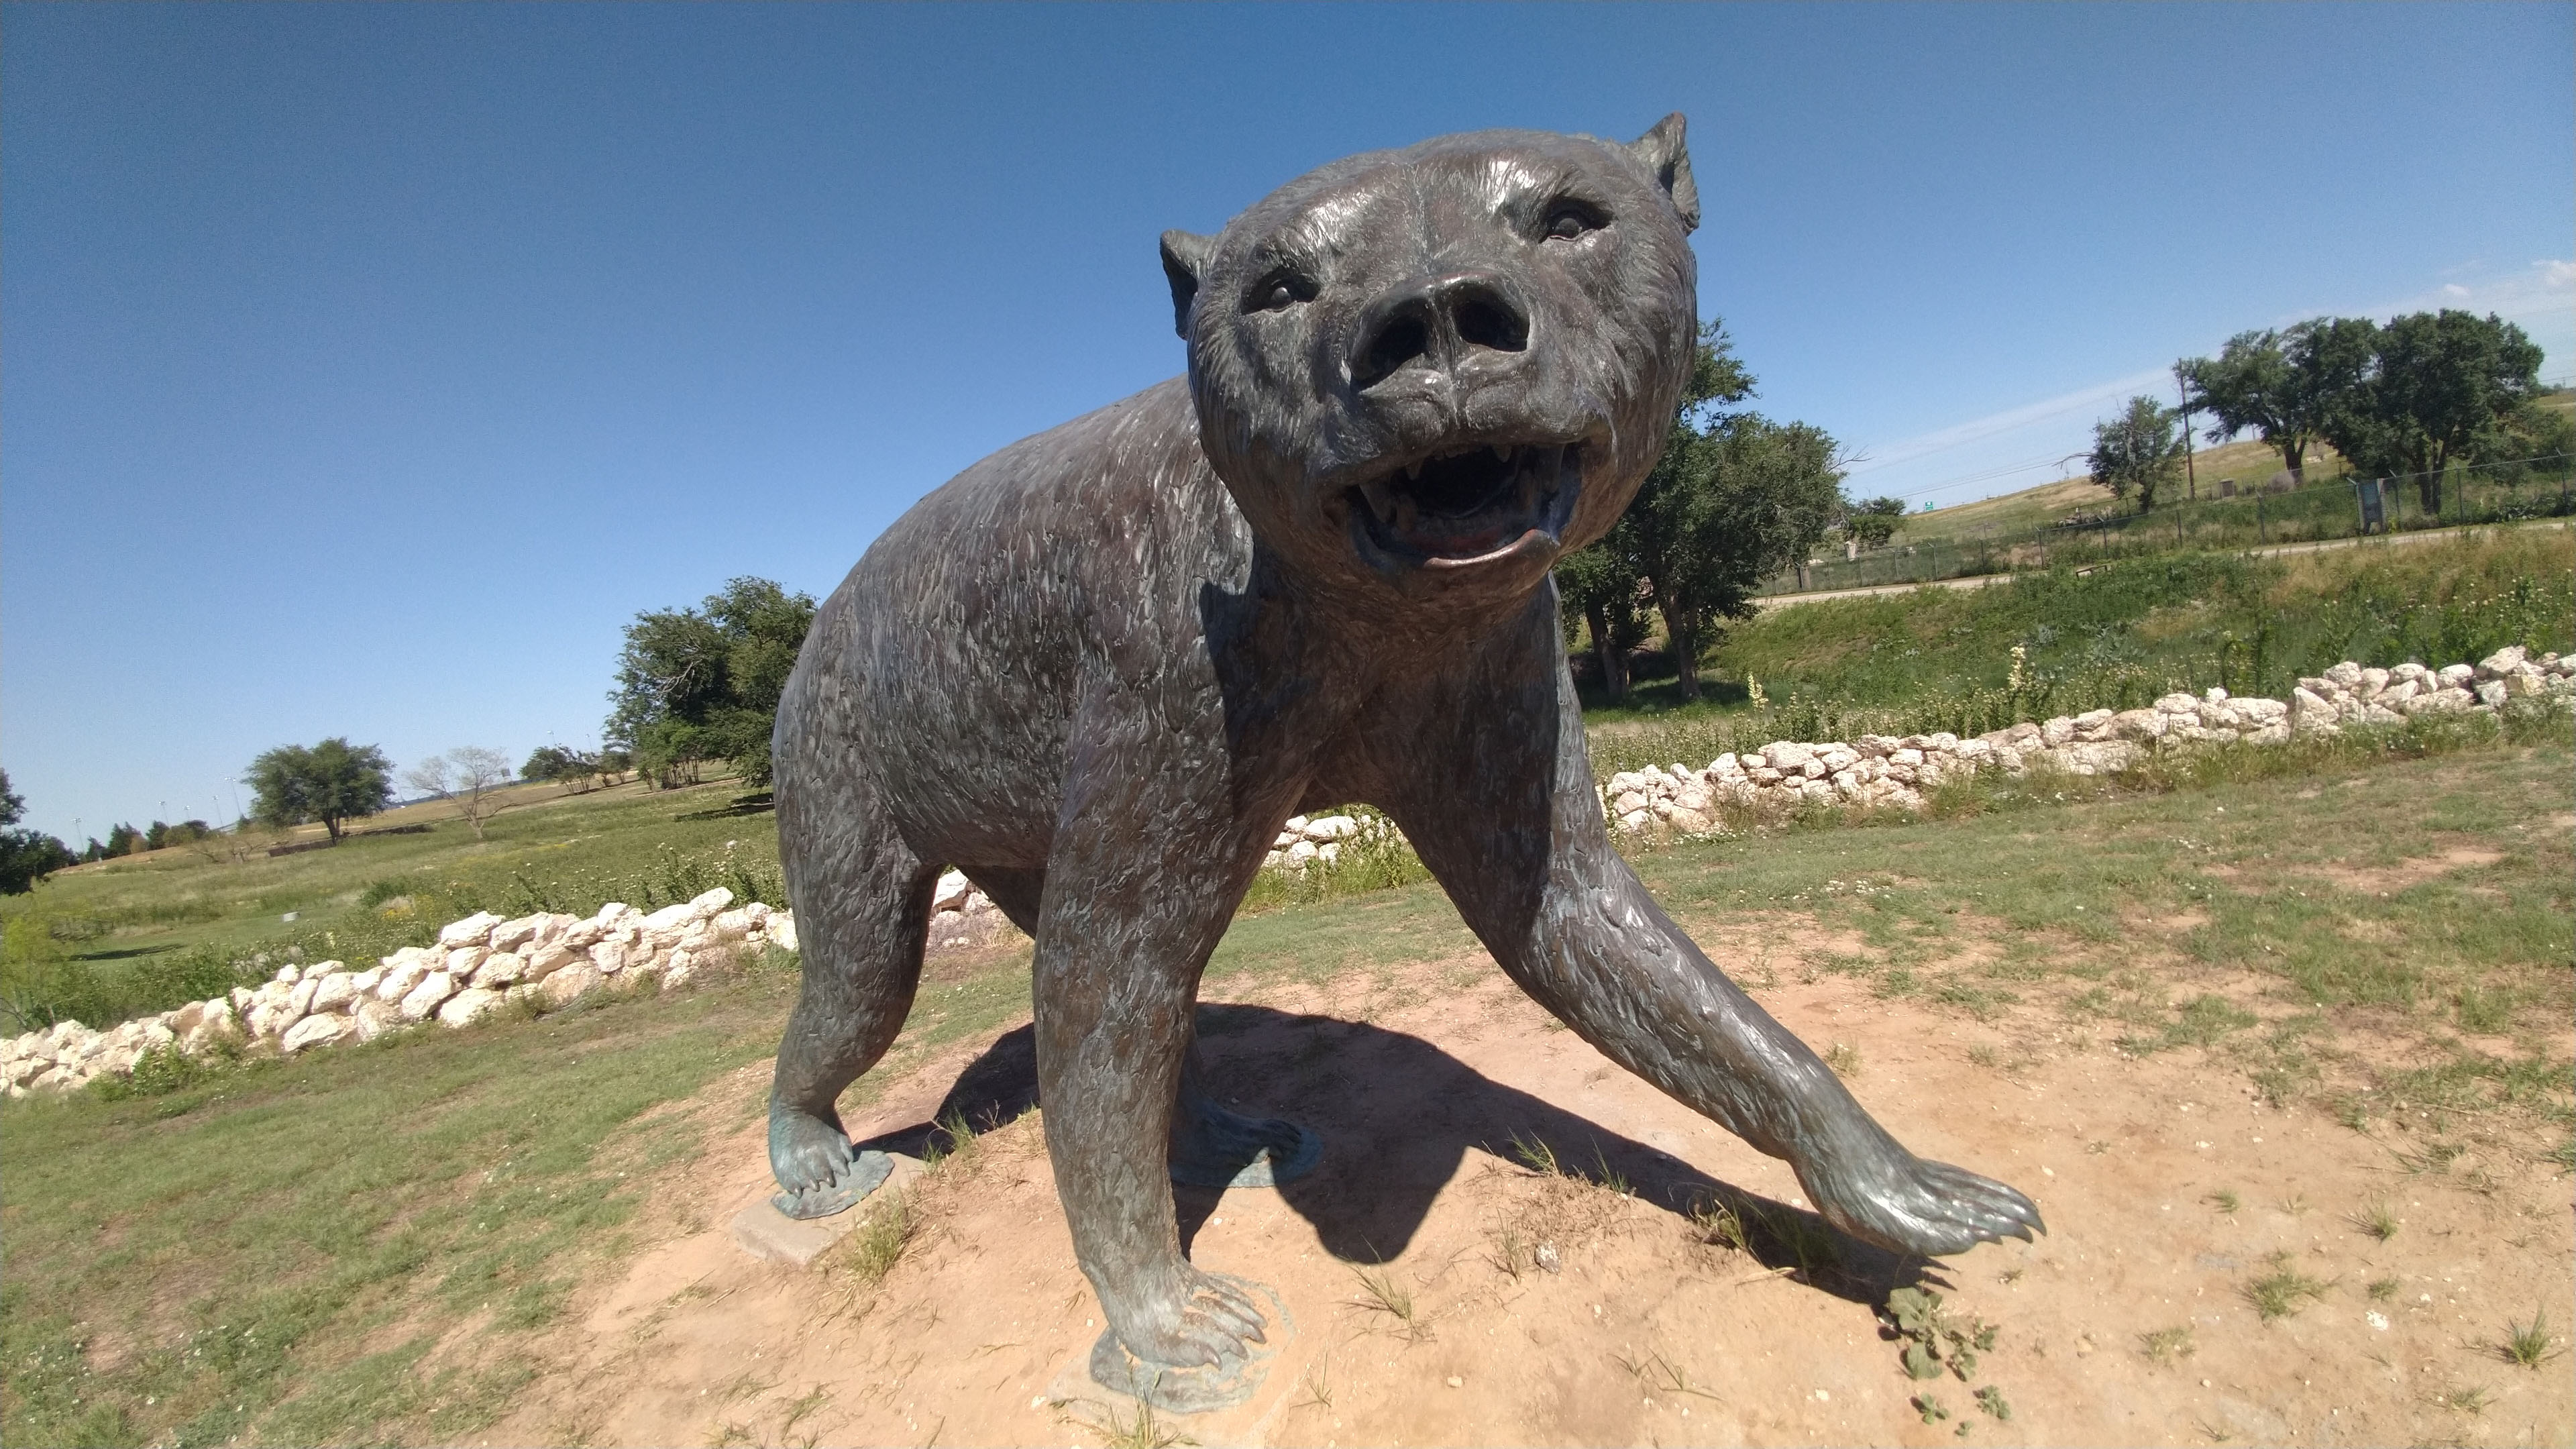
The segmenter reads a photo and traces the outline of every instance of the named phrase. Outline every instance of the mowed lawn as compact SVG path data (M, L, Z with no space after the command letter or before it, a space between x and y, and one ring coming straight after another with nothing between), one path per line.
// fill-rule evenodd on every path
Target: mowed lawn
M720 985L241 1067L162 1097L32 1099L0 1105L0 1440L8 1443L453 1442L490 1423L543 1364L583 1289L636 1246L680 1229L654 1191L759 1112L768 1057L793 996L793 965L773 958ZM2331 1117L2425 1163L2570 1160L2576 1113L2576 935L2576 749L2558 737L2411 759L2343 760L2271 779L2061 802L2031 791L1997 796L1983 813L1941 821L1808 827L1639 854L1639 870L1676 916L1748 985L1819 971L1859 977L1895 1012L1974 1015L2017 1033L1996 1059L2065 1052L2184 1052L2219 1080ZM1288 972L1318 980L1422 959L1492 970L1435 887L1425 884L1241 918L1209 971L1212 997ZM892 1066L1026 1013L1026 948L926 985Z

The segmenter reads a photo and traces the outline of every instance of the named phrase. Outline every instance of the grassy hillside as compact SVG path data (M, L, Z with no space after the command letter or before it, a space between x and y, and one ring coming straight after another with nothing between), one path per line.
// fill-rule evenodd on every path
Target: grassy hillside
M366 820L338 846L270 857L257 841L225 838L60 871L28 895L0 900L7 952L0 960L0 994L22 1008L35 999L93 1026L212 994L231 984L236 957L294 950L305 960L366 958L431 939L438 925L485 908L512 914L547 908L585 913L612 899L649 909L724 884L743 898L783 903L773 825L767 816L728 813L740 786L720 782L665 793L634 783L576 795L552 785L517 787L479 841L451 805L430 802Z
M1809 603L1766 612L1730 628L1703 664L1704 700L1683 706L1666 665L1621 707L1592 710L1596 769L1708 758L1737 740L1848 738L1859 730L1980 732L2020 719L2142 704L2175 688L2284 696L2295 680L2346 658L2377 665L2472 661L2509 642L2564 652L2576 648L2576 533L2554 529L2486 533L2403 547L2374 544L2263 560L2236 554L2190 554L2030 573L1981 590L1928 589ZM1748 683L1759 682L1769 707L1753 708ZM2024 649L2016 688L2014 646Z

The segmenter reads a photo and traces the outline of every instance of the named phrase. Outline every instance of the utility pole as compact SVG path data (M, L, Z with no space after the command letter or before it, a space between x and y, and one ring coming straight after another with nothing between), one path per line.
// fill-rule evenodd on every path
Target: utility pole
M2174 370L2177 382L2179 409L2182 421L2186 458L2188 499L2196 502L2196 471L2193 452L2191 414L2187 376L2181 364L2177 363Z

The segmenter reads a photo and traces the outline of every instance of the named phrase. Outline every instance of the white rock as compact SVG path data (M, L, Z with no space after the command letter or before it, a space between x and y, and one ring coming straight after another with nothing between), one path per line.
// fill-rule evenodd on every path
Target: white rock
M2522 645L2507 645L2476 664L2476 676L2482 679L2493 679L2516 670L2524 665L2528 658L2527 650Z
M2342 661L2325 671L2323 678L2342 689L2349 690L2359 687L2362 675L2362 667L2353 661Z
M469 988L455 995L437 1009L438 1019L448 1027L462 1027L499 1007L503 1000L501 992L478 986Z
M798 952L798 940L794 918L792 912L776 912L765 923L764 932L768 940L780 949L792 953Z
M1317 857L1317 847L1310 842L1300 839L1288 848L1287 855L1291 864L1302 867Z
M2489 678L2481 681L2475 686L2474 693L2479 704L2491 708L2501 707L2509 697L2508 687L2501 679Z
M2388 686L2392 673L2385 668L2367 667L2362 669L2356 691L2366 700L2373 698Z
M488 948L477 944L454 949L449 952L440 968L450 975L459 979L469 979L490 953Z
M447 925L440 930L437 938L439 946L451 949L472 944L485 944L492 929L502 923L502 918L488 912L480 912Z
M582 958L581 953L559 940L537 948L528 960L522 979L525 983L538 981L560 968Z
M688 903L695 919L709 919L728 908L735 899L734 893L727 887L716 887L697 896Z
M477 967L472 980L473 985L480 988L497 989L515 984L524 977L527 961L515 952L495 951L486 957Z
M370 1041L401 1025L403 1020L398 1009L394 1006L379 1000L364 998L357 1002L349 1017L356 1039L360 1042Z
M324 1013L307 1016L285 1032L280 1042L281 1050L290 1055L312 1046L331 1044L352 1033L355 1027L348 1016Z
M345 1013L361 994L357 973L345 972L333 972L321 978L315 985L315 991L306 1006L309 1011L315 1013Z
M2464 688L2476 679L2476 669L2472 664L2456 663L2437 670L2436 676L2445 688Z
M655 934L675 934L699 918L694 902L683 902L654 911L643 917L639 928L649 936Z
M494 952L515 952L522 946L533 940L546 921L543 912L502 922L491 929L487 943Z
M763 902L753 901L742 908L754 923L764 923L773 913L773 908Z
M562 1005L597 987L605 978L596 968L585 963L575 962L551 973L538 984L552 1004Z
M400 999L399 1012L405 1021L422 1021L457 992L454 980L446 972L430 972L412 990Z
M738 908L721 913L706 924L710 934L717 942L726 943L740 941L751 935L756 928L756 923L746 910Z
M411 992L430 972L430 967L418 961L408 961L387 968L374 993L377 999L390 1003L399 1002Z
M1317 817L1309 821L1303 830L1304 838L1317 844L1341 840L1359 832L1360 822L1351 816L1337 814Z
M629 963L630 949L626 943L616 940L609 940L592 947L588 955L594 967L600 974L613 976L623 971Z
M949 870L940 877L934 891L933 912L961 909L967 895L973 888L967 877L961 871Z

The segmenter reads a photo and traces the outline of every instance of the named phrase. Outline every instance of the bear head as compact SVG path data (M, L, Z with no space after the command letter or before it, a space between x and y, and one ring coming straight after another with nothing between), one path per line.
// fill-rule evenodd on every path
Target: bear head
M1699 215L1678 113L1630 145L1556 133L1498 130L1454 135L1334 162L1281 187L1209 237L1169 231L1162 241L1204 452L1262 542L1296 575L1375 611L1390 603L1483 613L1535 589L1560 554L1606 534L1661 453L1693 360L1697 268L1687 238Z

